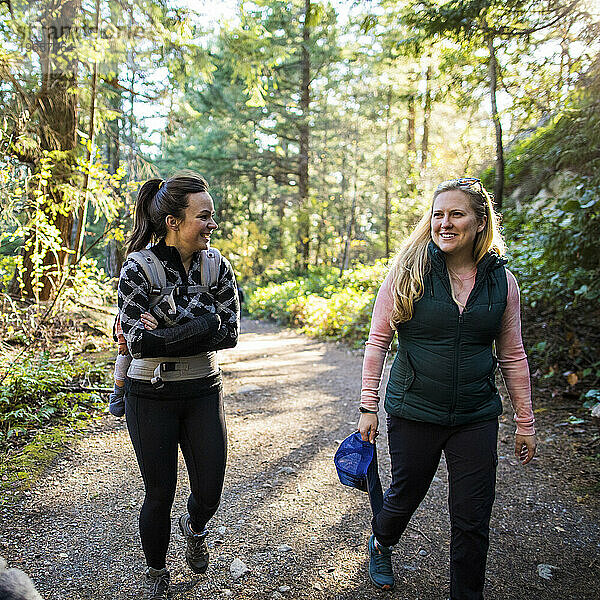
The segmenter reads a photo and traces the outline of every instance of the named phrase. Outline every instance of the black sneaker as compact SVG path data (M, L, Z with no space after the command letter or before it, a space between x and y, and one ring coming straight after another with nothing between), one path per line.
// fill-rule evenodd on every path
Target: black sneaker
M145 571L144 594L144 600L167 600L170 581L170 576L169 571L165 568L159 570L149 567Z
M208 532L206 528L200 533L193 532L191 527L189 514L186 513L179 518L179 526L182 533L186 539L187 545L185 555L186 561L191 570L197 573L202 574L206 572L209 560L209 554L206 539Z

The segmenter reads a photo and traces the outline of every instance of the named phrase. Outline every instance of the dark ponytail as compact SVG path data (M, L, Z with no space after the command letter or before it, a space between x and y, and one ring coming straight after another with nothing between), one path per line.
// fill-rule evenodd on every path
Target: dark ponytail
M128 254L145 248L150 242L160 240L166 236L167 232L165 218L170 215L182 220L189 203L188 194L208 191L208 184L204 178L194 172L183 172L166 180L158 179L151 179L144 183L140 189L135 206L134 228L128 241Z

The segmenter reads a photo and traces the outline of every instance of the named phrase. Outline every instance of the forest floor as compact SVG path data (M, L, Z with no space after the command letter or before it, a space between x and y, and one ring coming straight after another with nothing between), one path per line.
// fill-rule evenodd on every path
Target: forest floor
M245 320L239 346L219 354L224 376L229 443L228 464L222 505L210 525L211 564L206 575L197 577L184 565L184 540L176 529L176 519L184 511L188 487L183 461L173 513L173 529L168 557L174 599L291 599L362 600L379 598L421 600L443 600L448 597L449 527L447 509L447 479L443 460L430 490L392 557L398 585L393 593L376 591L368 581L366 548L369 532L369 509L366 494L339 484L332 461L338 443L356 428L362 353L339 345L314 340L271 324ZM110 600L138 598L144 565L137 529L137 516L144 492L123 419L107 415L89 427L87 434L61 454L30 490L0 506L0 553L10 565L27 571L46 600ZM596 600L600 595L600 535L597 461L586 451L597 433L590 424L573 426L567 422L575 406L554 401L537 412L539 454L529 466L520 466L513 455L512 412L507 408L501 420L497 496L492 519L486 597L495 600ZM380 469L385 486L389 469L384 425L379 444ZM249 568L247 574L234 581L229 566L237 557Z

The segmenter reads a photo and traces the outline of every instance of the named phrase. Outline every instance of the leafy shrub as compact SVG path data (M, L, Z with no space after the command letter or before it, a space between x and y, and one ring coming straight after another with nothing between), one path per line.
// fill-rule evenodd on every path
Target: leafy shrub
M100 402L100 397L93 393L74 393L65 388L69 382L76 380L82 381L87 384L99 381L102 377L102 369L82 359L50 359L49 352L34 356L28 356L12 365L8 375L0 385L0 445L13 438L21 436L30 430L57 420L69 422L88 418Z
M252 292L248 304L248 312L252 317L272 319L298 327L309 335L361 345L368 336L372 308L376 292L384 278L387 271L387 263L380 261L373 266L361 265L344 273L340 278L332 271L312 272L305 276L289 280L282 283L271 283Z
M347 288L326 298L312 294L288 302L288 309L293 324L300 327L302 331L312 336L345 341L352 343L362 344L368 336L374 296L371 292L365 292Z
M389 266L387 260L379 260L373 265L359 265L350 270L344 272L339 282L338 287L349 287L356 290L372 292L373 293L378 290L388 271Z
M505 220L511 254L510 266L518 273L524 301L533 307L540 302L562 309L567 309L584 304L590 306L600 301L600 256L597 243L597 233L600 222L600 187L592 186L587 178L577 177L572 179L567 195L536 202L534 207L528 211L508 213Z
M296 279L279 284L273 283L255 290L251 294L247 305L247 309L251 317L275 320L288 324L290 322L291 316L286 308L289 301L296 299L308 292L305 282L300 279Z
M272 319L286 324L290 323L292 317L288 309L288 302L310 294L329 295L336 289L334 285L339 271L331 268L312 267L302 276L290 277L286 279L281 279L287 271L277 273L273 281L261 286L259 280L258 287L249 286L249 298L247 308L250 315L256 318Z
M288 265L274 264L269 267L258 277L251 282L255 288L264 287L271 283L278 284L285 283L292 280L299 279L304 280L307 288L314 292L318 292L325 288L327 285L335 283L339 277L339 268L325 265L316 266L310 265L307 270L301 270L295 267L291 267Z
M111 284L111 280L103 269L98 266L96 259L92 258L82 257L73 275L72 286L66 289L66 297L71 299L88 301L93 304L100 305L98 304L107 305L116 304L116 290Z
M15 270L17 266L20 262L21 257L17 256L12 256L0 255L0 289L7 289L8 286L14 274Z

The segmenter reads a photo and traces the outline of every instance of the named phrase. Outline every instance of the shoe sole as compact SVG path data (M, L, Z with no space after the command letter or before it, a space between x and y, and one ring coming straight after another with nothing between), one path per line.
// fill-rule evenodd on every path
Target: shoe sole
M207 566L201 569L199 569L192 565L186 558L186 562L188 566L194 573L199 574L205 574L208 568L208 563Z
M369 578L373 585L377 588L383 591L391 591L394 589L394 585L384 584L382 585L375 581L369 572Z
M193 572L197 574L205 574L208 568L208 561L205 567L201 568L196 567L190 562L186 555L186 563ZM182 534L186 540L187 544L187 537L182 521L184 518L183 514L179 519L178 522L179 527Z

